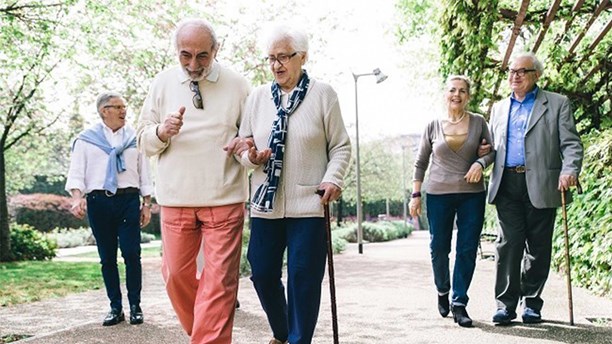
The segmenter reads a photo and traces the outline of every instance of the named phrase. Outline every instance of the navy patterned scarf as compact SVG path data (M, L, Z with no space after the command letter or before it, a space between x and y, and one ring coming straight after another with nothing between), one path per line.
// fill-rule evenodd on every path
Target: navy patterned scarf
M264 168L264 172L267 173L267 177L263 184L259 186L254 195L251 203L251 207L258 211L267 213L272 212L277 188L279 184L283 164L283 160L288 122L288 116L293 113L304 99L308 89L310 80L307 74L306 70L302 70L302 75L288 102L286 110L282 105L281 97L282 93L280 87L276 81L272 83L271 91L277 111L277 119L273 122L272 129L268 142L268 146L272 153Z

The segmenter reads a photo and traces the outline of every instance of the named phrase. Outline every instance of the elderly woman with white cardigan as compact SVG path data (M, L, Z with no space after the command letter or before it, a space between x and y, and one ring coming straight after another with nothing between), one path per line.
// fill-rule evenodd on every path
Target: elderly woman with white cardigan
M267 40L267 59L275 81L255 89L247 100L239 133L242 138L250 138L250 149L242 153L241 160L244 165L254 169L251 180L251 236L247 255L252 269L252 280L263 308L266 313L273 335L272 344L290 343L294 344L311 343L318 316L326 256L326 238L323 205L339 198L351 153L350 141L343 122L336 92L326 83L310 78L303 66L308 59L308 39L303 32L284 26L277 26ZM281 277L284 250L287 249L287 298ZM321 197L316 194L317 189L325 191Z

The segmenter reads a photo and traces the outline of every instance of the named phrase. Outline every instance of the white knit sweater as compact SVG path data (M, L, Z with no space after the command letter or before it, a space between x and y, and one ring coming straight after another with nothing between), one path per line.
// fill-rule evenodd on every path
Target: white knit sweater
M138 147L149 156L157 157L156 196L158 203L164 206L183 207L204 207L225 205L243 202L247 199L246 169L233 157L228 158L223 148L227 144L237 135L244 103L251 88L244 77L214 62L211 72L205 80L199 83L205 109L196 109L192 102L193 93L189 88L189 79L178 65L157 75L144 102L139 121L138 132ZM165 143L156 136L156 129L170 113L177 112L180 106L186 106L181 131Z
M314 193L321 182L330 182L342 187L344 176L350 160L351 152L350 140L343 122L336 92L329 85L311 78L309 88L304 100L295 111L289 116L284 158L280 184L276 196L272 213L262 213L252 209L251 216L270 219L285 218L323 217L323 210L319 196ZM247 100L239 133L241 137L253 137L258 150L266 149L273 122L278 117L271 92L271 83L256 88ZM246 167L255 168L251 180L251 197L266 178L262 165L253 165L245 152L240 159Z

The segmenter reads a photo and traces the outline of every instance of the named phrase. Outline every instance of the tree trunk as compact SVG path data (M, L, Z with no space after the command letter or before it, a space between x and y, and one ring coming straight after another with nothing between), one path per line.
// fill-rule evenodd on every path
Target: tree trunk
M12 261L12 254L10 242L10 234L8 214L8 206L6 190L6 178L5 157L4 150L0 150L0 262Z

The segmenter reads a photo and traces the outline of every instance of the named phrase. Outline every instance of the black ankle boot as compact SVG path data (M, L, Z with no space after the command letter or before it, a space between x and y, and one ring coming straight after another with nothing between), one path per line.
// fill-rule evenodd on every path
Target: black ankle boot
M445 317L449 314L450 310L449 299L449 295L448 293L444 295L438 295L438 310L441 316Z
M452 309L454 321L460 326L463 327L471 327L472 325L472 320L469 316L466 310L465 306L453 306Z

